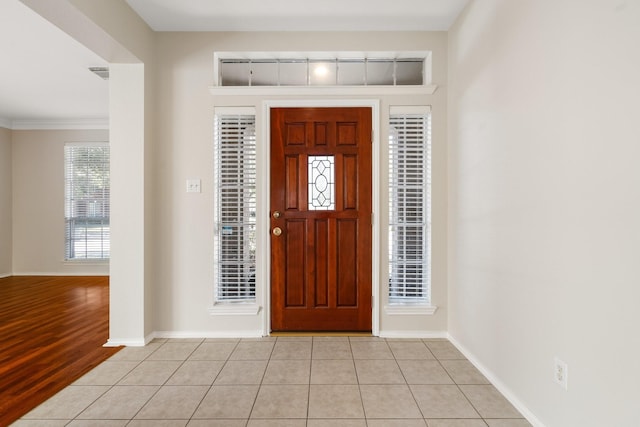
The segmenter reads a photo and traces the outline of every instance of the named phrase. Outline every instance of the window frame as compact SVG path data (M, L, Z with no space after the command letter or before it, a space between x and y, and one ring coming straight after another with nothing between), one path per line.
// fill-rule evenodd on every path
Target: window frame
M369 86L388 87L408 87L413 88L430 86L431 82L431 51L379 51L357 52L348 51L332 52L311 51L307 52L271 51L253 52L221 52L214 52L214 85L218 87L236 88L255 87L293 87L298 88L319 86L342 87L340 88ZM361 78L348 84L340 83L339 72L342 64L362 63ZM300 64L303 79L298 83L293 83L281 69L281 64ZM382 83L377 83L367 75L380 65L391 65L392 75ZM402 77L405 63L420 64L419 82L404 82ZM271 83L254 81L254 72L261 73L258 68L265 65L271 65ZM318 79L314 72L317 66L326 70L331 79L323 78ZM234 66L234 76L227 81L224 69L228 66Z
M110 146L108 142L66 142L64 146L64 209L65 228L64 257L65 262L96 262L101 263L110 261ZM103 164L101 172L106 174L106 178L95 184L102 189L101 197L76 197L74 189L80 184L70 176L81 167L89 168L90 162L80 162L71 156L81 155L80 151L98 147L106 150L106 168ZM85 230L84 257L76 255L77 245L73 243L80 239L69 237L77 235L76 230L81 229L83 220ZM95 239L87 239L89 222L95 223L100 229L100 237ZM99 242L101 256L89 256L90 244ZM77 215L77 210L92 210L94 214ZM86 206L87 200L92 200L91 206ZM103 215L95 215L99 211ZM90 187L87 182L86 187Z
M238 107L215 108L213 149L214 153L214 269L213 308L210 314L250 314L257 309L256 264L257 210L257 167L256 120L255 109ZM247 278L249 285L241 296L241 289L237 288L234 298L231 281L224 283L225 268L234 267L224 255L225 235L230 237L229 230L237 230L242 241L241 265L236 265L242 276ZM238 126L246 126L245 132L250 128L250 136L242 136L244 145L249 140L248 147L236 148L222 146L226 142L230 142L233 138L226 140L221 134L230 130L221 128L222 120ZM242 212L242 221L237 221L233 224L228 221L232 213L234 200L238 201L237 210ZM253 162L253 172L246 178L247 169L239 158L231 159L241 152L248 162ZM243 185L227 185L222 181L230 181L232 176L242 176ZM224 168L222 163L227 155L230 159L239 161L235 168L228 163ZM227 297L221 294L225 292L231 292ZM252 192L247 200L247 192ZM247 267L252 274L247 275ZM230 269L226 274L233 275ZM250 212L243 212L248 208ZM234 191L240 192L234 195Z
M388 284L387 295L388 301L387 312L397 314L424 314L403 310L409 307L428 307L427 314L432 314L436 309L432 306L431 291L432 287L431 242L432 238L431 227L431 205L432 201L431 186L432 159L431 116L430 107L424 106L394 107L390 109L389 115L388 184L388 206L389 210L388 237ZM398 194L398 190L407 190L397 183L402 179L394 175L395 171L406 159L397 159L401 154L401 141L394 141L394 129L398 120L408 121L415 127L419 121L423 122L421 132L424 146L420 154L422 165L421 187L423 196L421 201L422 217L420 221L408 222L396 217L397 213L394 209L394 194ZM403 239L395 234L394 227L420 227L419 233L422 237L421 258L408 260L403 264L395 253L397 241ZM397 276L394 277L394 268L408 270L407 266L416 266L415 261L421 261L416 270L421 269L421 287L417 288L404 282L406 295L393 297L392 293L401 291L403 283L397 286ZM414 147L408 147L414 150L419 149L415 144L416 139L415 131L412 137ZM401 202L405 208L405 217L407 215L405 204L411 204L411 200ZM414 199L418 189L414 184Z
M217 51L213 53L213 84L208 88L213 96L292 96L296 97L305 96L335 96L345 99L356 97L396 95L431 95L436 92L437 86L432 80L432 52L428 50L418 51L342 51L338 52L304 51L293 52L289 51ZM358 58L363 59L385 59L399 61L415 59L423 60L423 73L422 84L418 85L407 84L391 85L340 84L335 85L315 84L309 84L308 74L304 81L291 85L270 86L256 85L225 86L221 85L221 60L249 60L257 62L272 61L279 61L281 66L293 63L301 64L307 67L307 62L315 59L341 61L350 61Z

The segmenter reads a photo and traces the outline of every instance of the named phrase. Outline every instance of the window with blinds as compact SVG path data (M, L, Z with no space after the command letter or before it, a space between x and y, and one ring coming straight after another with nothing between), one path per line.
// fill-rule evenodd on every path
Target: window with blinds
M389 157L389 302L393 304L406 303L430 304L430 264L431 178L431 142L430 113L414 107L406 109L392 109L390 116Z
M108 259L110 255L110 204L109 147L107 143L67 143L64 148L65 204L65 260L101 260Z
M215 209L215 302L254 302L256 295L255 277L256 263L256 155L255 114L225 114L215 115L214 151L215 183L216 192Z

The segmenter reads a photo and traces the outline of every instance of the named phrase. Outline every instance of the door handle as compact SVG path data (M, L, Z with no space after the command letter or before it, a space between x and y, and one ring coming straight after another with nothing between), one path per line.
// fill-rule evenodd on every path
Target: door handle
M272 232L274 236L280 236L282 233L282 229L280 227L277 227L273 228Z
M279 211L275 211L273 214L273 218L277 219L280 218L281 214Z

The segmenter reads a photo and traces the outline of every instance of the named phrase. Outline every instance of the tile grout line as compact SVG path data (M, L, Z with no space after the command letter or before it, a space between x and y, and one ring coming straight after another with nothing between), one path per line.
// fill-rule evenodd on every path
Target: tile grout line
M180 368L196 350L206 340L202 339L198 344L185 358L181 360L180 359L174 360L176 359L158 360L159 361L177 361L181 362L171 374L167 377L163 383L159 385L157 390L153 393L151 395L146 401L136 412L129 420L126 424L127 425L134 421L136 417L151 401L160 391ZM163 347L172 342L169 340L167 340L147 357L146 360ZM189 342L187 341L185 344Z
M360 402L362 406L364 419L365 420L365 424L367 427L369 423L364 402L361 385L360 378L358 374L355 357L354 358L352 347L352 342L350 337L349 339L349 346L351 355L351 359L356 377L360 399Z
M277 337L273 342L268 358L266 360L266 364L265 369L260 380L260 383L258 384L258 388L249 412L246 424L244 425L248 425L248 424L252 418L252 415L263 385L264 379L266 375L267 370L276 345L278 341Z
M482 415L464 392L458 383L453 377L443 364L441 360L468 360L466 359L444 359L439 358L434 354L439 364L451 379L458 390L478 415L484 424L488 426L487 422ZM425 344L428 349L428 346L425 342Z
M121 381L134 370L138 367L149 357L159 349L163 345L159 345L156 349L151 352L139 361L134 361L138 363L119 379L113 384L109 385L107 389L83 409L76 414L66 425L70 424L74 421L82 421L82 419L78 419L78 415L79 416L106 394L117 386L120 381ZM132 418L126 421L128 422L124 425L131 423ZM109 361L112 356L105 361ZM86 375L92 371L88 371ZM92 369L93 371L97 366ZM149 402L147 401L145 405ZM73 386L73 384L70 385Z
M410 392L416 406L421 414L424 421L425 425L429 425L426 420L426 417L420 406L405 374L402 370L399 363L396 355L390 345L389 346L391 351L394 357L394 361L395 361L398 368L405 381L405 384ZM422 345L426 348L429 353L435 357L431 352L427 345L421 341ZM405 360L410 360L409 358Z
M213 379L206 392L205 392L192 413L187 422L187 424L194 419L193 417L200 407L204 401L206 397L211 391L215 383L222 371L226 365L231 355L235 350L239 344L241 340L237 340L233 348L226 357L223 363L218 372ZM198 347L198 348L206 342L206 338Z
M308 388L307 399L307 410L306 414L305 427L308 426L309 420L310 409L311 399L311 378L313 366L313 356L314 340L312 336L311 341L310 357L309 370Z

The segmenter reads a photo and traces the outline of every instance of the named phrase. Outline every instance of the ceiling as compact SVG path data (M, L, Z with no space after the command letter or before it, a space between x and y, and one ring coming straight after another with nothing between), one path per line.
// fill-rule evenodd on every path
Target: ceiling
M108 82L91 73L87 68L108 65L105 61L29 8L19 0L0 0L0 50L2 57L0 64L0 126L18 129L49 122L106 122L108 117ZM155 31L428 31L447 30L469 0L248 0L125 0Z
M156 31L426 31L447 30L469 0L210 0L127 0L130 6Z
M107 66L105 61L30 9L18 0L0 0L0 50L2 57L0 64L0 126L17 128L28 125L20 122L66 121L71 120L91 121L108 118L108 82L91 73L87 68L95 66Z

